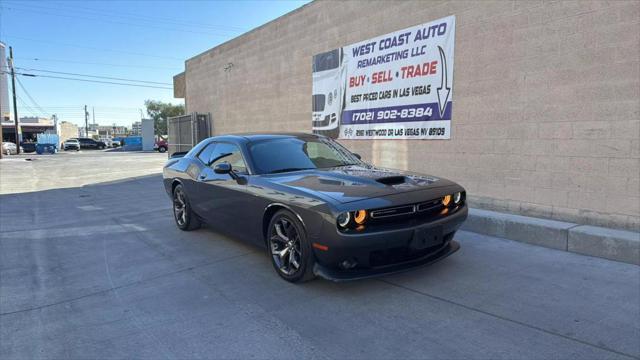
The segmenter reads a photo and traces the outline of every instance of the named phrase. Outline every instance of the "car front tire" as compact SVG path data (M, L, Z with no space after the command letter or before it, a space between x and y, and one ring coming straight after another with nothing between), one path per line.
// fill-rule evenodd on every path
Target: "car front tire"
M294 283L306 282L315 278L313 271L315 261L309 241L305 229L297 218L292 212L283 209L278 211L271 219L268 229L267 236L268 253L271 259L272 264L280 277L287 281Z
M173 212L177 227L184 231L189 231L197 229L201 226L200 220L193 212L187 196L182 185L178 183L173 192Z
M166 147L162 146L158 148L158 151L161 153L163 153L167 151Z

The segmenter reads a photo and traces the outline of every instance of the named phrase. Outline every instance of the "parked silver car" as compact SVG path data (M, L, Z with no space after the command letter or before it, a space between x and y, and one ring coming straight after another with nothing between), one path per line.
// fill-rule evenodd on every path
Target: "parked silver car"
M2 142L2 153L8 155L13 155L17 154L17 148L15 143L9 142ZM22 153L23 151L22 146L20 149Z

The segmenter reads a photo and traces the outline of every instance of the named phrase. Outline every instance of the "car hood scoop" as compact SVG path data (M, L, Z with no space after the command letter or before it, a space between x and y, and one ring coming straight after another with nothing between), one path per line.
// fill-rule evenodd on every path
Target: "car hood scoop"
M384 177L377 178L374 180L381 184L388 185L394 185L401 184L406 182L406 177L404 176L388 176Z

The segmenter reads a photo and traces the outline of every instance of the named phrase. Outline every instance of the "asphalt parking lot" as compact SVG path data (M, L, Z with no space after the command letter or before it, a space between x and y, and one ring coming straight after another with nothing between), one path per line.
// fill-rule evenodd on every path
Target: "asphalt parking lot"
M580 358L640 358L640 267L464 232L456 236L463 246L459 252L433 266L377 279L345 283L318 280L300 285L287 284L275 274L264 250L236 241L207 228L186 234L174 226L169 200L161 185L160 169L167 155L151 153L111 153L95 151L51 156L13 157L0 161L0 359L52 358L338 358L387 359L410 358Z

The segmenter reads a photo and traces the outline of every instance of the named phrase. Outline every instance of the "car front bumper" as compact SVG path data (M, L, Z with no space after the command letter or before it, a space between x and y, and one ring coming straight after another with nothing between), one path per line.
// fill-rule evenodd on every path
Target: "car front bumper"
M379 231L345 234L338 231L328 225L319 237L311 241L326 246L325 250L314 247L316 262L314 269L314 274L327 279L337 281L353 280L400 272L414 268L431 264L452 254L459 249L460 245L453 239L453 235L467 218L468 214L468 207L464 205L451 214L431 221L417 222L404 226L393 227ZM356 265L350 268L343 265L346 261Z
M316 263L314 269L315 274L325 279L338 282L343 281L357 280L392 274L407 271L416 268L429 265L445 258L459 250L460 246L458 242L452 240L447 242L433 252L420 258L413 260L394 264L383 267L377 268L361 269L357 268L349 270L340 270L323 266Z

